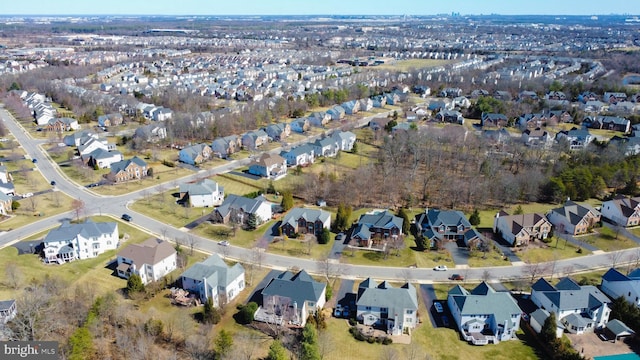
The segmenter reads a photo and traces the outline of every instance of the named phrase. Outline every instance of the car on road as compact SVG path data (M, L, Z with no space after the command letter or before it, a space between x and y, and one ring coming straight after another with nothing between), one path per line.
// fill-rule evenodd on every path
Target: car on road
M434 271L447 271L447 266L445 265L438 265L433 268Z
M56 186L56 182L57 181L53 180L49 183L53 186Z
M458 274L453 274L450 276L450 280L453 280L460 281L464 280L464 277L462 275Z
M224 241L220 241L219 240L218 245L225 246L229 246L229 241L225 240Z
M132 218L129 214L124 213L126 214L122 214L121 218L126 221L129 222L133 219Z
M32 161L32 163L37 163L37 159L35 158L33 158Z
M22 194L22 198L28 198L33 196L34 194L30 192L28 193Z
M434 302L434 307L437 313L443 313L444 310L442 304L439 302Z

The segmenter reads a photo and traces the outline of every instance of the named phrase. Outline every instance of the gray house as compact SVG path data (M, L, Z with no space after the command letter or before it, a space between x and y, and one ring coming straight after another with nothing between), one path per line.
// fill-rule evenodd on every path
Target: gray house
M232 266L227 265L221 257L217 254L213 254L209 258L195 264L181 274L180 281L182 288L197 294L201 302L206 302L208 298L212 298L214 306L219 306L229 302L236 298L245 287L245 270L239 262Z
M398 288L393 287L385 281L379 284L370 278L368 278L359 284L356 303L356 318L365 325L372 326L372 325L384 327L388 334L397 335L408 333L417 326L417 316L418 306L417 293L415 287L408 282Z

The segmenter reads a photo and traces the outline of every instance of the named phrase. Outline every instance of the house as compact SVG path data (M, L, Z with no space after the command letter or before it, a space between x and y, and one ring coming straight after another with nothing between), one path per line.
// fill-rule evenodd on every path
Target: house
M292 325L298 327L304 327L309 316L322 309L326 300L326 284L315 281L306 271L302 270L295 274L289 271L285 271L273 278L261 292L262 298L262 303L255 315L255 320L265 322Z
M326 157L335 157L340 149L338 143L331 137L325 137L315 141L312 145L314 149L314 153L317 158L321 156Z
M360 247L371 247L376 241L376 243L384 239L392 238L396 238L402 234L403 218L394 215L387 210L382 211L376 211L361 215L356 223L352 232L351 238L357 242Z
M221 306L235 299L245 287L245 271L243 267L240 263L236 263L232 266L227 265L221 257L217 254L213 254L204 260L195 264L181 274L180 279L181 287L188 291L196 293L202 303L206 302L208 298L212 298L213 304L215 307Z
M594 129L602 129L615 131L619 131L624 133L628 133L631 128L631 124L630 120L624 118L613 116L586 116L583 121L583 126L585 126Z
M609 298L616 299L622 296L628 303L640 308L640 269L636 269L632 271L627 275L624 274L613 268L611 268L602 276L600 288Z
M509 292L496 292L488 283L483 281L470 292L458 284L447 293L447 304L455 323L461 334L463 339L475 345L485 345L491 343L496 344L501 341L514 340L518 339L516 335L519 329L522 311Z
M561 91L549 91L549 92L545 94L545 99L548 100L563 100L561 101L567 100L567 98L566 94Z
M6 215L12 212L13 211L12 207L13 197L5 194L6 193L0 192L0 215Z
M453 99L452 102L454 106L462 109L466 109L470 107L471 105L471 103L469 99L463 96L461 96Z
M123 116L119 113L112 113L110 114L102 115L98 116L98 117L97 121L99 126L104 127L108 127L115 126L119 125L123 123Z
M147 125L141 126L136 129L133 136L134 139L141 139L147 142L156 142L165 139L167 136L167 130L165 125L160 123L153 123Z
M143 284L147 284L153 282L158 281L171 272L176 269L177 261L177 253L173 245L166 241L154 238L151 238L139 244L131 244L120 251L117 255L117 266L116 270L119 277L127 279L132 275L137 274L141 279Z
M548 117L547 124L550 125L554 125L560 123L572 123L574 120L569 111L565 110L549 110L547 113L547 119Z
M68 131L75 130L79 129L79 125L76 119L64 117L62 118L54 118L48 121L46 128L45 126L46 131L59 132L63 132Z
M353 115L359 112L360 110L360 102L357 100L353 100L341 104L340 106L342 107L347 115Z
M510 92L506 91L497 90L496 92L495 90L493 97L496 99L506 101L510 101L512 100L512 96Z
M287 175L287 162L281 155L266 153L264 153L249 166L248 173L254 175L260 176L269 179L277 180Z
M86 142L82 144L77 147L78 154L81 156L85 156L86 160L90 159L86 156L96 150L101 149L105 151L109 151L110 147L106 140L107 139L101 139L90 137ZM115 146L112 147L115 148Z
M96 223L87 219L84 223L74 224L65 221L59 228L49 231L43 241L43 252L45 261L49 263L53 262L58 263L62 263L78 259L87 259L96 257L106 251L116 249L119 244L118 224L114 222L100 222Z
M230 155L240 150L241 146L241 139L235 135L231 135L226 137L215 139L212 143L211 148L213 153L217 156L221 158L226 158Z
M539 308L529 314L529 323L531 327L535 332L539 334L541 332L546 320L550 315L550 313L543 309ZM555 332L556 338L561 338L565 330L564 326L560 321L556 320L556 330Z
M464 242L467 247L481 243L482 239L480 235L475 229L471 228L471 225L465 216L461 211L453 210L427 209L416 216L416 224L422 237L426 240L430 248L443 245L446 241Z
M11 182L6 182L0 181L0 193L5 194L3 195L11 196L15 195L15 187L13 183Z
M618 92L605 92L603 96L602 101L612 104L615 104L622 101L626 101L627 97L626 93Z
M331 216L329 212L320 209L300 208L292 208L285 216L282 220L280 227L282 229L282 233L290 237L294 236L296 234L312 234L319 237L324 229L329 229L331 222Z
M82 156L85 163L92 167L97 167L101 169L106 168L110 168L112 164L124 160L124 157L122 153L116 150L111 151L107 151L101 148L99 148L91 152Z
M561 207L553 209L547 214L547 218L560 233L575 235L584 234L588 232L601 220L601 216L600 212L596 210L588 204L579 204L569 200Z
M90 130L85 129L65 136L63 138L63 143L68 146L73 146L77 147L87 143L90 139L94 139L98 140L99 138L98 134Z
M533 129L540 128L547 125L547 120L548 120L547 116L543 113L527 113L521 115L516 121L518 127L525 129Z
M481 127L506 127L508 124L508 120L506 116L502 114L492 113L482 113L481 118Z
M441 122L447 122L451 123L460 124L460 125L464 124L464 119L462 115L459 111L449 110L440 110L435 116L435 120Z
M402 122L392 127L391 132L392 134L405 133L412 129L412 123L406 122ZM416 125L414 124L413 124L414 126Z
M272 141L280 141L290 136L291 130L291 126L286 123L274 123L276 124L271 124L266 127L262 128L262 129L268 136Z
M519 101L530 100L534 101L538 101L540 99L539 98L536 92L532 91L528 91L527 90L520 92L520 94L518 96Z
M428 103L427 110L428 110L432 112L438 112L444 110L454 110L455 106L454 106L453 102L442 100L433 100Z
M368 125L373 131L377 131L385 129L386 125L393 120L391 118L383 117L377 117L369 121Z
M147 163L143 160L135 156L132 159L126 160L121 161L111 164L111 170L109 174L107 174L107 178L114 182L119 183L131 180L141 179L147 175Z
M635 197L631 198L620 195L614 198L614 199L603 202L601 208L601 212L602 218L607 220L613 224L625 227L640 225L640 197Z
M553 146L553 139L547 131L540 128L532 129L528 129L530 128L524 130L521 136L521 139L525 145L530 147L537 148L547 148Z
M223 187L219 186L218 183L210 179L205 179L198 181L179 185L179 202L183 203L185 206L196 207L211 207L220 205L224 200L224 191Z
M547 219L545 215L537 213L510 215L501 211L495 216L493 229L494 233L498 234L508 243L513 246L528 245L530 241L541 240L545 240L551 231L552 224Z
M5 324L16 317L17 313L17 308L15 300L11 299L12 300L0 300L0 325Z
M504 128L497 129L482 129L482 137L488 140L490 143L495 145L509 143L512 139L511 134Z
M531 298L534 304L550 313L554 312L557 318L568 332L575 334L581 334L587 332L592 332L596 329L604 327L609 319L610 310L609 305L612 301L596 287L591 285L581 286L569 277L564 277L554 286L543 278L541 278L532 285Z
M588 101L583 105L581 107L585 112L590 113L599 113L604 111L608 108L608 104L597 100L593 101Z
M448 97L453 98L458 97L462 95L462 89L458 88L444 88L439 94L440 97Z
M556 141L566 143L570 151L571 150L576 150L585 149L594 139L587 129L579 129L574 127L574 129L561 131L556 134Z
M329 113L325 112L313 112L308 118L310 125L317 127L323 127L328 124L331 120L331 116Z
M269 142L269 136L265 131L261 130L254 130L256 131L251 131L244 134L241 138L241 142L244 149L255 150L265 144Z
M400 95L394 92L390 92L392 93L386 93L382 95L386 97L386 104L389 105L396 105L400 104L401 100Z
M305 166L309 165L313 163L315 158L315 151L313 146L307 143L302 145L295 147L288 151L284 151L279 155L286 159L287 166Z
M365 98L359 100L360 111L368 111L372 110L373 106L373 100L369 98Z
M336 142L337 146L338 146L338 150L343 151L351 151L356 141L356 135L349 131L342 131L338 130L331 134L331 139Z
M262 196L252 199L232 194L228 194L223 203L215 209L212 215L214 221L221 223L231 223L246 224L251 215L256 216L257 224L261 224L271 219L272 215L272 208L270 203Z
M373 107L376 108L384 108L386 105L386 97L381 95L377 95L372 98Z
M191 165L196 165L201 163L209 159L213 153L212 149L209 145L202 143L183 148L179 152L179 161Z
M292 131L299 133L303 133L309 130L310 126L310 121L306 118L297 118L290 122L290 127Z
M392 287L388 282L384 281L378 285L372 278L368 278L359 284L356 300L356 319L364 325L380 327L384 328L389 335L399 335L411 332L417 325L417 316L418 306L417 293L415 287L408 282L398 288Z
M331 116L331 120L336 121L340 120L345 117L346 111L342 106L336 105L326 111L326 113L330 115Z
M13 181L13 177L12 176L5 165L0 165L0 181L3 182L9 182Z

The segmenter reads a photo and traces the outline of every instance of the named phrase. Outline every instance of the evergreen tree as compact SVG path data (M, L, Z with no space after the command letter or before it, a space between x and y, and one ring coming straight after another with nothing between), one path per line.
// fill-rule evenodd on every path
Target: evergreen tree
M219 312L214 306L212 297L208 297L206 302L204 304L203 311L202 316L203 314L203 321L206 323L216 324L220 322L221 316Z
M258 224L257 218L255 214L251 213L252 214L249 214L247 221L247 229L250 230L254 230L257 228Z
M140 276L136 274L132 274L127 281L127 293L130 294L137 293L145 291L145 287Z
M329 229L325 228L324 227L318 238L318 243L323 244L327 244L330 240L330 233Z
M554 312L551 312L549 317L545 321L541 330L540 335L543 341L544 342L550 344L557 340L556 334L557 322L556 316Z
M474 210L470 217L469 218L469 223L474 226L476 226L480 224L480 217L479 213L477 209L474 209Z
M284 212L285 212L293 208L294 204L293 195L291 191L287 190L282 193L283 197L281 203L282 208Z
M520 215L524 213L523 209L521 205L518 205L514 211L513 215Z
M224 329L219 332L218 336L215 340L215 350L218 355L222 358L226 357L230 353L233 346L233 339L230 333Z
M289 358L287 355L286 349L283 347L282 343L278 340L274 340L271 344L269 348L269 351L266 360L288 360Z
M69 345L70 349L68 359L73 360L80 360L91 359L94 354L94 349L93 340L91 334L86 326L84 326L75 330L71 337L69 339Z
M409 234L411 225L409 216L404 208L400 208L398 211L397 216L403 219L402 230L403 234Z

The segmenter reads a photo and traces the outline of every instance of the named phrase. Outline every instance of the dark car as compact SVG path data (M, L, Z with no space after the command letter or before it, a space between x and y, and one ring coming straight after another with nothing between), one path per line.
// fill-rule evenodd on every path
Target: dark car
M464 277L462 275L458 274L452 274L450 278L450 280L455 280L460 281L464 280Z
M37 163L37 159L35 158L33 158L32 161L32 163Z
M129 222L133 219L132 218L131 216L127 214L123 214L121 217L123 221L124 220L128 222Z
M52 180L50 184L53 186L57 185L56 184L56 181L54 180Z

